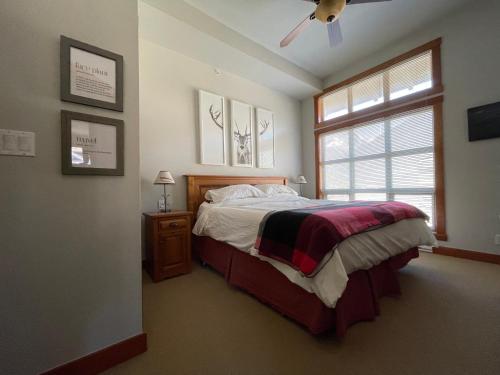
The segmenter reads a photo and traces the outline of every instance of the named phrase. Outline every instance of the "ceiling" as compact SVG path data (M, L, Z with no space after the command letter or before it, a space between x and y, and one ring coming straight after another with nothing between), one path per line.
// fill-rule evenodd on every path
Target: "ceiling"
M348 6L341 19L344 41L342 45L333 49L328 46L327 32L325 26L316 21L291 44L283 49L279 48L279 42L285 35L314 10L315 4L306 1L291 0L184 0L192 6L231 29L300 67L318 78L323 79L354 61L377 51L418 30L427 24L463 6L473 0L393 0L389 2Z

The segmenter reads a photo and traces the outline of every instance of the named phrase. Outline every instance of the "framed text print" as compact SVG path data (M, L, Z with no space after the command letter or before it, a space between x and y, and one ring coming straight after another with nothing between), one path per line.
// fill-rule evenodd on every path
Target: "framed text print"
M231 123L232 153L232 165L240 167L253 167L253 139L252 110L252 106L235 100L230 100Z
M61 74L61 100L76 103L123 112L123 57L114 53L62 36L61 35L60 46Z
M62 173L68 175L99 175L124 176L124 122L120 120L85 114L66 111L61 111L62 169Z
M201 90L199 90L199 134L200 156L200 163L211 165L226 165L225 150L226 127L225 126L226 118L225 114L224 97Z
M273 112L264 109L258 108L256 110L256 126L257 162L258 168L274 168L275 164L274 159L275 150L274 133L274 117Z

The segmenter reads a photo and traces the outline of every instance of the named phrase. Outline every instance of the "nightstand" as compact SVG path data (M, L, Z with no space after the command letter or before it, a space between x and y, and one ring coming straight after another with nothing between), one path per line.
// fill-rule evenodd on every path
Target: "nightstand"
M166 278L188 273L191 271L191 227L192 213L187 211L173 211L169 212L145 213L146 247L146 269L155 283Z

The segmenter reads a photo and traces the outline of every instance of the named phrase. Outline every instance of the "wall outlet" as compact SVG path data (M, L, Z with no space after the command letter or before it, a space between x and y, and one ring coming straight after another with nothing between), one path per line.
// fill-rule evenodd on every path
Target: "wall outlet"
M500 234L496 234L495 237L495 245L500 245Z

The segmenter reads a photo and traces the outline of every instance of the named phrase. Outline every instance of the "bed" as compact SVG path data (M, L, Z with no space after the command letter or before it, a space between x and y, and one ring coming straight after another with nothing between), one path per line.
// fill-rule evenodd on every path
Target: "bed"
M428 229L417 235L413 233L416 224L407 220L403 223L407 228L400 227L401 233L407 233L402 237L413 237L411 241L404 242L398 251L377 256L369 262L357 256L358 260L351 255L357 251L356 246L366 246L359 239L370 242L360 237L354 241L344 241L345 246L339 247L332 258L325 261L321 272L329 277L318 274L312 280L300 277L284 265L250 251L243 251L245 246L207 229L217 228L217 224L208 225L217 215L227 214L226 223L241 221L240 228L258 226L258 211L244 203L238 203L237 210L219 207L213 210L205 201L205 195L208 190L216 189L231 185L246 184L274 184L287 185L287 179L283 177L202 176L198 175L187 175L187 206L196 219L200 209L200 222L196 222L193 234L193 251L200 260L222 274L230 285L242 289L269 306L300 324L314 334L320 334L334 329L338 337L344 336L349 326L357 322L374 320L379 313L378 299L383 296L399 296L401 292L397 276L397 271L418 256L418 247L409 245L418 243L423 245L434 241L431 233L427 238ZM254 222L243 222L242 212L253 212ZM294 204L303 204L297 197ZM377 236L376 230L367 236ZM241 216L234 216L236 211ZM342 270L345 275L345 281L342 275Z

